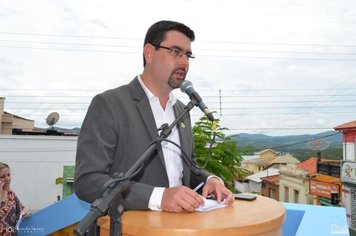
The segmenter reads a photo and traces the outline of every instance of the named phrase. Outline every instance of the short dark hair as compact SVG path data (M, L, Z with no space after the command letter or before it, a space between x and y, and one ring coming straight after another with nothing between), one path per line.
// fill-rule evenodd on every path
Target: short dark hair
M195 41L195 35L193 30L192 30L187 26L182 23L177 22L173 21L159 21L152 25L148 30L145 37L144 44L145 46L148 42L149 43L153 45L160 45L161 42L165 40L166 34L166 32L171 31L177 31L187 36L191 41ZM144 62L144 66L146 65L146 61L144 57L143 58Z

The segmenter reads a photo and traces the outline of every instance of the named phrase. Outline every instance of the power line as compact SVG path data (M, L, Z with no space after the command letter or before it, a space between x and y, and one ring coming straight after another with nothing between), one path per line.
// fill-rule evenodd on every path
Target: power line
M224 113L223 117L230 116L269 116L273 116L280 115L278 116L285 115L303 115L305 116L309 114L310 113L304 112L274 112L272 113L228 113ZM322 112L318 112L318 114L355 114L355 111L334 111L326 111ZM296 120L295 118L294 120Z
M310 113L306 114L300 114L299 116L295 117L294 114L285 115L281 114L276 115L276 118L272 120L272 123L280 125L282 125L287 122L291 120L296 121L301 119L299 118L303 115L304 117L312 112L315 112L319 110L317 109L313 110L308 112ZM338 85L331 87L333 88L337 88L343 86L341 87L346 87L344 84L348 81L356 77L354 76L356 75L352 75L338 83ZM329 96L324 97L320 95L325 95L327 91L322 91L322 94L318 94L313 98L309 101L313 101L315 100L320 98L318 97L321 97L326 100L332 98ZM292 111L294 110L292 109L291 109ZM293 117L290 116L294 115L293 116Z
M89 43L56 42L46 41L7 39L0 39L0 42L11 44L28 44L51 45L60 45L70 48L59 48L41 47L14 45L0 45L3 48L24 49L56 51L85 52L105 53L134 54L141 53L142 46L134 46L126 44ZM232 55L229 53L247 53L278 54L328 55L332 55L355 56L356 54L352 52L346 52L304 51L273 50L241 49L235 49L231 48L227 49L218 49L210 47L209 49L197 49L198 53L195 53L199 56L206 57L220 57L233 58L256 59L268 59L291 60L306 60L329 61L356 61L354 58L324 58L302 57L291 57L269 56L256 56L236 55ZM85 39L101 39L130 40L132 41L143 40L138 38L111 37L99 36L89 36L67 35L45 34L22 33L0 32L0 35L9 35L57 37ZM235 43L234 44L248 45L246 44L255 45L271 45L288 46L292 45L297 46L329 47L352 48L356 46L352 45L305 44L277 43L233 42L216 41L219 45ZM135 49L133 50L104 50L92 49L93 47ZM213 53L204 54L204 51L213 52ZM90 47L88 48L78 48L76 47ZM219 52L219 54L214 53L215 52ZM227 51L229 55L226 54Z
M132 40L138 40L142 41L144 39L140 38L133 38L125 37L107 36L102 36L78 35L70 35L52 34L36 33L32 33L14 32L0 32L0 34L5 35L12 35L31 36L39 36L58 37L77 38L78 38L103 39L113 39Z
M308 43L310 44L296 43L284 43L280 42L276 43L268 42L246 42L238 41L240 42L234 41L200 41L206 43L229 44L235 44L254 45L273 45L278 46L282 45L287 46L292 46L319 47L335 47L348 48L352 48L356 47L356 45L351 45L333 44L316 44Z
M0 39L0 42L13 43L39 44L57 45L70 46L81 46L94 47L117 48L125 48L142 49L142 46L121 45L115 44L108 44L86 43L77 43L61 42L39 41L17 40L12 40ZM210 48L208 49L197 49L197 51L210 51L215 52L213 51L222 52L236 52L259 53L270 53L293 54L306 54L329 55L344 55L355 56L356 54L356 53L342 52L323 52L309 51L311 52L303 51L292 51L270 50L257 50L235 49L218 49ZM32 48L33 47L25 46L28 48Z
M287 60L302 60L323 61L338 61L351 62L356 61L356 59L346 58L318 58L296 57L284 57L262 56L248 56L226 55L196 54L195 55L203 57L214 57L233 58L254 59L266 59ZM4 48L23 49L39 50L58 51L65 51L74 52L72 51L81 52L85 52L106 53L131 54L137 54L142 53L139 51L136 52L132 51L124 51L102 50L92 50L88 49L68 48L52 48L40 47L18 46L8 46L10 45L4 46L0 45L0 47Z
M196 54L197 56L208 57L215 57L232 58L255 59L265 59L288 60L301 60L324 61L338 61L351 62L356 61L356 59L346 58L319 58L297 57L285 57L263 56L249 56L227 55ZM0 45L0 47L4 48L23 49L37 50L60 51L65 51L74 52L72 51L80 52L84 52L107 53L130 54L137 54L142 53L139 51L136 52L132 51L124 51L102 50L92 50L88 49L68 48L51 48L41 47L19 46L13 46L5 45L7 46Z
M81 43L76 43L58 42L39 41L34 41L16 40L4 40L0 39L0 42L20 43L42 44L58 45L71 46L80 46L99 47L105 47L124 48L129 48L142 49L142 47L136 46L124 45L106 44L99 44ZM345 55L347 55L346 53Z
M273 88L253 89L223 89L205 90L203 89L199 91L204 92L215 92L219 91L226 92L253 92L280 91L284 92L295 91L335 91L356 90L356 86L355 88L351 87L347 87L343 88L289 88L277 89ZM81 89L75 88L77 89L69 88L0 88L0 91L31 91L85 91L83 92L90 91L103 91L100 89L93 89L85 88Z
M215 101L209 101L209 104L238 104L269 104L290 103L316 103L314 102L323 103L329 103L330 102L329 101L307 101L302 100L298 101L225 101L220 103L219 101L213 102ZM90 103L88 102L81 102L83 103L77 102L51 102L23 101L8 101L5 103L10 104L42 104L46 103L47 104L68 105L87 105ZM351 99L353 100L336 100L330 101L331 102L341 103L345 103L356 102L356 100ZM244 107L237 107L233 108L229 107L224 107L224 109L240 109ZM293 107L289 107L287 108L291 108ZM319 106L314 106L317 107Z
M356 47L356 45L330 44L325 44L307 43L309 44L301 43L292 43L276 42L278 43L272 42L255 42L233 41L226 41L218 40L212 41L207 40L204 40L200 41L196 41L200 43L227 44L231 44L254 45L278 45L290 46L323 47L331 47L352 48ZM112 36L106 36L84 35L75 35L55 34L35 33L13 32L6 32L2 31L4 32L0 32L1 35L10 35L33 36L40 36L57 37L78 38L101 39L110 39L133 40L139 40L140 42L144 39L142 38L124 37Z
M347 97L352 97L356 96L356 93L346 93L344 94L326 94L310 95L306 94L302 95L223 95L222 98L288 98L309 97ZM9 94L11 95L5 95L8 97L32 97L51 98L62 97L63 99L63 95L42 95L38 94L34 95L13 95ZM90 96L78 95L68 95L70 96L65 95L69 98L72 97L88 97ZM219 96L206 95L208 96L204 96L204 98L216 98Z
M268 130L266 131L273 130L306 130L304 129L311 130L330 130L334 128L328 127L268 127L260 128L254 127L256 128L233 128L229 129L229 131L234 130L253 130L251 131L260 130Z
M87 49L69 48L54 48L38 47L20 46L4 46L0 45L0 47L5 48L24 49L44 50L55 51L65 51L74 52L72 51L81 52L89 52L106 53L110 53L135 54L142 53L138 51L137 52L129 51L121 51L103 50L93 50Z
M237 109L246 110L255 110L268 109L266 110L275 109L305 109L324 108L356 108L356 105L347 105L349 106L343 105L335 106L329 105L331 106L286 106L276 107L278 106L270 107L224 107L223 109L229 110L233 109L233 110Z

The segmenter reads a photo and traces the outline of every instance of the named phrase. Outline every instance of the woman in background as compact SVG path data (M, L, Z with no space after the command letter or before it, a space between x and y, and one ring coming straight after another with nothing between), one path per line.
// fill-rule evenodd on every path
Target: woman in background
M0 162L0 195L1 199L0 206L0 236L12 236L16 235L15 227L21 213L25 217L27 217L31 214L27 211L14 192L10 189L11 177L10 169L8 165L4 163Z

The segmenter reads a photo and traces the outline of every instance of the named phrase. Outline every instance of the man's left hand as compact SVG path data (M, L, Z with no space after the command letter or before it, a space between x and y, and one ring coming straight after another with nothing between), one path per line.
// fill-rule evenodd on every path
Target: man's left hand
M215 177L211 177L204 186L202 191L202 195L205 199L210 194L214 194L217 202L219 203L223 201L228 205L231 205L234 201L235 198L232 192L224 186L224 185L219 179Z

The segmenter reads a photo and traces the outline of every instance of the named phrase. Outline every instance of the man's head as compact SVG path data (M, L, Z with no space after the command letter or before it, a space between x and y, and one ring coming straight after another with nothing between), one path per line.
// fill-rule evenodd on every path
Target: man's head
M156 46L156 49L158 49L158 45L160 45L162 41L164 41L166 37L166 33L169 31L177 31L183 34L191 40L189 41L194 41L195 39L195 35L193 30L192 30L187 26L181 23L173 21L159 21L151 26L148 30L145 37L144 44L145 46L148 42L149 43ZM144 62L144 66L146 65L146 61L144 56L143 58Z

